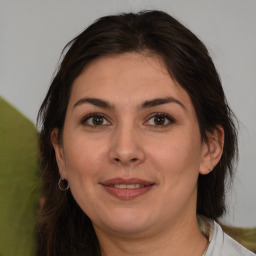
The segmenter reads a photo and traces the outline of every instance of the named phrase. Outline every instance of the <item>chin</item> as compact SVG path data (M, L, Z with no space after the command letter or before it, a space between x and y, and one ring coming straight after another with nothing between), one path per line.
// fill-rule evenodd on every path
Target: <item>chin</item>
M115 233L124 234L132 234L139 233L144 231L151 226L150 224L152 221L144 214L146 213L138 213L130 212L129 210L125 210L125 212L121 210L118 214L112 213L108 216L106 216L106 214L104 219L100 221L101 225L99 225L99 221L97 227L104 226L109 230L110 230Z
M130 235L140 233L147 230L147 226L144 222L142 225L142 223L120 222L119 220L119 223L111 223L108 228L112 231L112 232L117 233L121 235ZM106 226L106 223L105 224Z

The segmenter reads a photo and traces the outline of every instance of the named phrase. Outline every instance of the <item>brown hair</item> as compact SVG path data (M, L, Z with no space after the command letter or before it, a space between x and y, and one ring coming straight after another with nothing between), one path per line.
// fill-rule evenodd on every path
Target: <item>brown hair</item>
M146 11L135 14L130 13L103 17L99 19L64 47L66 53L54 78L40 109L38 117L38 124L42 126L39 139L40 145L40 151L42 186L42 196L45 200L40 213L41 251L43 255L100 255L98 242L90 220L77 204L70 191L60 191L58 187L59 174L54 151L50 139L52 130L56 127L60 130L60 141L68 102L73 82L88 64L98 58L109 55L126 53L148 51L158 55L162 58L170 74L188 93L192 101L196 111L202 139L206 140L206 131L212 131L218 124L223 127L225 135L225 141L222 158L218 164L209 175L199 175L198 188L197 213L204 215L215 220L225 212L225 185L228 172L232 176L233 168L233 160L237 152L237 138L236 129L232 120L232 112L227 103L218 74L205 46L193 33L168 14L160 11Z

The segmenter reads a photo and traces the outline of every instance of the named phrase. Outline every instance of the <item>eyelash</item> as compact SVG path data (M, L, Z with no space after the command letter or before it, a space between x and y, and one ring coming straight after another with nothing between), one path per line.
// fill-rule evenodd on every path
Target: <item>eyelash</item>
M111 124L107 119L105 116L105 115L98 113L94 113L90 114L84 117L81 122L82 124L87 126L94 127L100 126L107 125ZM102 124L98 125L88 124L88 120L92 119L95 118L99 118L103 119L103 123L105 119L109 124Z
M148 123L151 119L158 118L162 118L166 119L164 121L165 123L167 119L168 123L166 125L166 123L162 125L147 125L149 126L153 126L159 128L164 128L170 125L171 124L175 123L175 119L169 115L165 113L154 113L150 115L147 119L146 123Z
M170 116L170 115L163 113L154 113L149 116L144 124L147 126L153 126L159 128L163 128L168 126L173 123L175 123L175 119ZM110 123L104 114L98 113L91 113L83 118L81 122L83 125L92 127L97 128L99 127L111 125L111 121ZM156 125L158 124L153 125L148 124L151 119L153 119L154 118L164 118L164 124L162 124ZM95 125L97 124L89 124L88 121L89 120L94 118L98 118L103 119L103 124ZM109 124L104 124L105 121L109 122L108 123ZM166 121L167 119L168 123L166 125Z

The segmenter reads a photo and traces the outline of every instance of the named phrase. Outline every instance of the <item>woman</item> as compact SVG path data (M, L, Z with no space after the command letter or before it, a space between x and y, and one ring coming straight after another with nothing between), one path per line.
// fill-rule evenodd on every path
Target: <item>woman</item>
M233 161L237 151L237 143L236 130L232 120L232 112L228 107L218 75L206 48L195 35L168 14L158 11L149 11L136 14L126 14L104 17L98 20L68 44L66 53L39 112L39 121L42 125L40 137L41 160L44 200L40 214L41 238L41 255L193 255L254 255L224 234L216 221L225 211L225 185L227 177L233 173Z

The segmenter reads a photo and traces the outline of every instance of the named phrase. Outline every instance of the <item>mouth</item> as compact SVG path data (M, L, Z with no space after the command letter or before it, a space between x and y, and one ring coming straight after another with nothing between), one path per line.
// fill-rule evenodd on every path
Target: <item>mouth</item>
M129 200L134 199L142 195L143 195L151 190L155 184L156 183L135 178L128 179L116 178L114 179L108 180L102 183L100 183L107 192L113 196L123 200Z
M145 185L139 184L116 184L114 185L109 185L112 187L120 189L136 189L138 188L145 187Z

